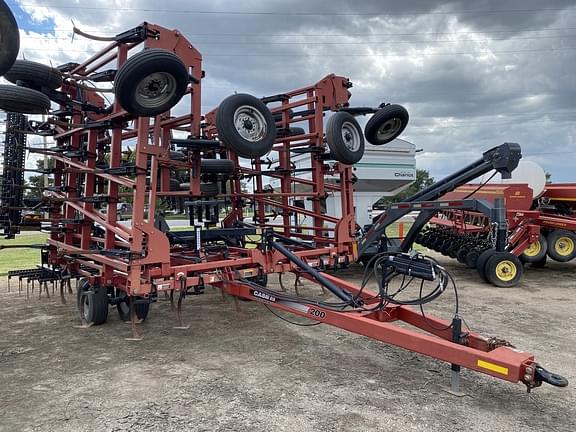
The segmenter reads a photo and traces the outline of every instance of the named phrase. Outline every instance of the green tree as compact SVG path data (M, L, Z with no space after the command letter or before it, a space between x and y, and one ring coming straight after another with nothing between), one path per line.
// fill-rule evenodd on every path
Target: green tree
M435 180L430 175L428 171L423 169L416 169L416 180L408 187L401 192L396 195L392 197L384 197L379 200L375 205L375 207L381 207L390 205L390 204L403 201L409 197L434 184Z

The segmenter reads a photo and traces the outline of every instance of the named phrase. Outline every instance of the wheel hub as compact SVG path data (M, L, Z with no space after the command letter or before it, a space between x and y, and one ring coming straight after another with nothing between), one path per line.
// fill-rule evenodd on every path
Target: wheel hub
M234 117L234 123L236 130L240 136L242 138L250 142L256 142L261 140L265 136L267 129L266 121L262 113L250 106L244 105L235 110Z
M345 145L350 151L355 152L359 150L361 143L361 138L357 129L353 124L349 122L345 122L342 126L342 137Z
M388 120L382 124L379 128L377 132L377 136L378 140L382 140L383 141L388 139L395 135L400 128L401 128L402 124L401 120L397 118L392 119Z
M516 277L517 271L515 264L511 261L505 260L501 262L496 266L496 274L499 279L507 282L512 280Z
M150 81L146 89L145 90L145 94L150 95L157 96L159 93L162 87L162 83L161 82L157 80L152 80L154 81Z
M253 122L248 119L245 119L243 125L244 129L249 131L253 129L254 127L252 123Z
M570 255L574 252L575 246L574 242L570 238L566 237L560 237L556 243L555 245L555 249L558 254L562 256L566 256Z
M136 101L141 105L148 108L154 108L162 105L173 96L176 89L176 79L170 74L159 72L150 75L141 81L137 87L135 97Z
M528 246L528 248L524 251L524 255L531 257L537 256L541 251L542 247L539 241L536 241Z

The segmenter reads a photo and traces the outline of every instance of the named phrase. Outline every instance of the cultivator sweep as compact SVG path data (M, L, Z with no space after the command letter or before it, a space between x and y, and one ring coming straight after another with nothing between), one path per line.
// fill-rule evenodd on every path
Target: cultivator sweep
M48 120L55 145L44 150L28 148L53 159L52 184L43 188L41 207L50 214L43 228L49 232L44 263L37 273L12 274L22 280L44 280L48 268L62 279L80 278L77 293L81 319L86 326L105 323L110 306L115 306L121 318L130 321L137 337L137 323L145 319L153 302L164 292L172 301L177 294L178 327L184 327L180 308L185 295L201 295L208 284L224 292L406 348L451 363L455 378L461 366L533 388L545 382L564 387L568 381L541 368L530 354L515 349L500 339L483 337L462 329L462 320L457 314L448 322L410 309L434 300L452 286L451 278L437 262L407 250L419 231L438 208L478 208L484 204L469 199L450 202L433 201L462 183L494 169L506 175L515 168L521 155L519 145L505 144L485 152L481 160L412 200L392 208L360 239L354 216L352 165L362 159L365 137L374 145L388 144L402 132L409 118L402 106L383 104L375 108L349 106L351 82L347 78L331 74L312 85L261 99L245 94L231 95L203 117L201 111L202 56L180 32L146 23L109 39L109 45L83 63L66 64L55 69L27 61L17 61L5 77L16 85L0 86L0 108L30 113L49 111L51 101L58 105ZM336 297L331 301L313 300L266 288L267 274L288 272L316 283ZM376 243L376 251L370 255L380 289L376 292L351 284L327 273L349 265ZM400 250L393 250L385 236L385 227L415 208L424 214ZM166 209L186 210L190 225L183 231L171 230L163 215ZM407 279L429 284L429 292L409 301L399 299ZM343 216L327 215L324 199L333 193L340 197ZM296 169L292 157L308 155L309 167ZM363 132L354 116L373 114ZM113 92L116 100L109 104L103 94ZM394 293L393 283L401 278L403 287ZM394 321L402 321L420 330L397 326Z

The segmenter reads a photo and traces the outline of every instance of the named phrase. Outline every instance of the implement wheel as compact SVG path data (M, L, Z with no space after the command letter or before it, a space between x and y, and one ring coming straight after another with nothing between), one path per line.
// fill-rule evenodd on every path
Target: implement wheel
M137 319L141 321L145 320L149 312L150 306L150 302L143 302L141 298L135 296L134 300L134 309ZM123 301L117 304L117 310L119 317L122 321L131 321L131 311L129 297L126 295L123 296Z
M233 161L228 159L201 159L201 168L200 170L201 174L223 174L227 175L235 173L235 165Z
M480 277L483 281L488 282L487 275L485 271L488 260L496 253L495 249L487 249L480 253L477 258L475 263L476 269Z
M542 259L540 261L532 262L530 265L535 268L544 268L547 262L547 255L544 255Z
M326 126L326 140L332 157L343 164L351 165L360 161L364 154L365 143L361 128L354 116L344 111L340 111L333 114L329 119Z
M176 105L185 94L189 80L188 72L182 60L175 54L167 50L156 49L146 49L129 58L119 69L114 79L114 92L117 100L126 111L137 116L156 116L169 110Z
M26 114L47 114L50 108L50 99L43 93L33 89L12 85L0 85L0 109L9 112L14 112Z
M77 308L80 309L81 300L82 296L82 293L88 289L89 289L89 286L87 278L82 278L78 281L77 286L77 298L76 300Z
M534 242L530 244L522 254L520 258L523 262L530 263L535 263L541 261L546 255L548 247L548 243L545 237L541 233L538 239Z
M449 256L450 250L453 247L454 243L455 240L451 239L446 239L448 240L445 240L440 249L440 253L445 256Z
M20 42L19 37L19 32L17 24L13 15L6 3L2 0L0 0L0 76L5 74L12 66L16 58L19 51Z
M54 90L62 86L63 79L61 72L54 68L40 63L24 60L16 60L11 69L5 74L5 78L9 81L15 84L24 83L26 87L30 87L39 90L43 89Z
M263 156L272 149L276 136L276 128L273 116L269 109L260 99L248 94L236 94L228 97L220 103L216 116L216 126L219 138L225 145L239 156L250 159Z
M465 246L462 246L456 253L456 258L458 262L462 264L466 264L467 262L467 257L470 252L470 248Z
M104 287L93 287L86 285L84 290L81 293L79 310L82 321L87 324L96 325L100 325L106 322L108 315L108 300L107 289Z
M521 279L523 274L523 266L518 257L508 252L495 252L488 260L484 268L484 272L489 282L498 287L512 287L517 285Z
M548 256L554 260L560 262L566 262L572 260L576 255L576 234L570 231L564 230L555 230L550 233L547 238L548 244Z
M407 126L409 119L408 111L402 105L387 105L376 112L368 121L365 128L365 137L372 145L381 145L389 143L399 136Z
M220 192L220 187L218 183L216 182L212 182L214 183L202 183L200 184L200 188L201 192L204 196L211 197L217 196Z
M477 268L477 262L479 257L482 252L481 250L477 249L470 249L466 255L466 258L465 263L467 267L473 269Z

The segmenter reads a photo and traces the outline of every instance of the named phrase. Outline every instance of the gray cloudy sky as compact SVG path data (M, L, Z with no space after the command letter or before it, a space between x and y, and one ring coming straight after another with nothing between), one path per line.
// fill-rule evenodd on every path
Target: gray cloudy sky
M402 1L279 1L251 0L242 2L225 0L201 1L174 0L162 2L147 0L14 0L7 2L14 8L21 28L23 52L27 59L60 63L82 59L102 45L77 38L71 43L71 20L86 31L113 34L147 21L181 30L203 54L206 74L203 106L206 111L235 90L261 96L277 93L309 84L332 72L349 77L354 82L352 105L377 105L384 101L406 105L412 121L403 136L424 150L418 157L418 167L429 169L433 176L440 177L479 157L483 150L507 141L521 143L525 158L539 163L551 173L554 181L576 181L575 159L576 151L576 1L494 0L460 1L408 0Z

